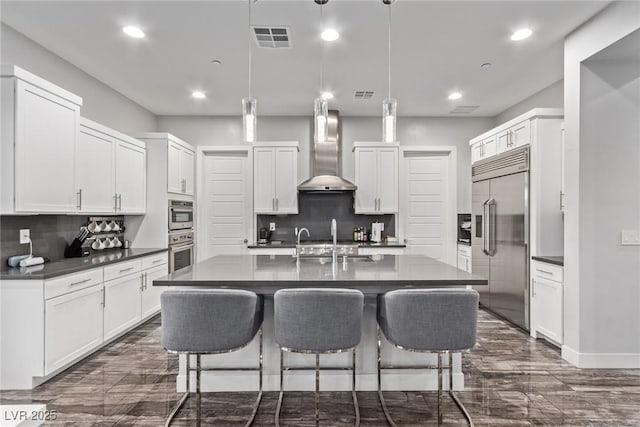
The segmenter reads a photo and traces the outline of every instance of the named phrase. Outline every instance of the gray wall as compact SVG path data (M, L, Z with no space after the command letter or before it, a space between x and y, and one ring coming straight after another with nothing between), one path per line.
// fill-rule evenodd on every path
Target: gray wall
M65 89L83 98L83 105L81 111L81 115L107 126L124 133L148 132L155 130L156 118L154 114L124 96L65 60L3 23L1 23L1 61L3 65L16 65ZM122 63L116 66L124 66Z
M451 146L457 147L458 165L458 212L469 212L471 188L469 140L493 127L493 118L443 118L421 117L402 117L398 119L397 136L402 145ZM158 116L158 130L171 133L194 145L215 145L242 144L241 117ZM265 141L292 140L299 141L300 147L298 178L300 182L310 177L310 152L312 136L312 118L305 116L290 116L286 117L266 116L258 116L258 131L259 139ZM352 151L353 141L379 141L381 137L381 117L343 117L341 119L343 148L342 155L342 165L343 175L346 179L353 180L355 163Z
M495 117L495 125L497 126L526 112L534 108L543 108L548 107L563 108L564 104L564 80L561 79L518 103L510 107Z

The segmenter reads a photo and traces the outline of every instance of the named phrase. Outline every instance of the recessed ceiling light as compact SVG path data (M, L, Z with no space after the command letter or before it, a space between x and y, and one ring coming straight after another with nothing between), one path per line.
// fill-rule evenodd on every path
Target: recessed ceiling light
M322 39L326 41L333 41L337 40L340 36L340 34L334 29L329 28L324 30L321 35Z
M451 100L456 100L461 98L462 96L463 95L459 92L453 92L449 94L448 99Z
M334 94L331 92L324 92L321 94L321 98L327 100L333 99L334 98Z
M122 31L129 36L133 38L143 38L145 37L145 33L139 28L134 26L126 26L122 28Z
M202 99L206 98L206 96L204 92L200 91L195 91L193 92L192 93L192 97L198 99Z
M532 35L532 30L528 28L521 28L523 29L519 29L512 34L511 36L511 40L514 41L520 41L526 39Z

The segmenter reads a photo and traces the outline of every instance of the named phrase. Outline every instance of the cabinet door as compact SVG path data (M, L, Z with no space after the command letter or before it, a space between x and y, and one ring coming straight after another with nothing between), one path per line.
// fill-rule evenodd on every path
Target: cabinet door
M558 344L562 344L563 336L563 322L562 320L563 306L562 284L539 277L535 276L532 279L535 308L535 313L536 331L543 334Z
M123 141L118 141L116 149L116 192L119 197L119 212L126 213L145 213L146 203L146 150Z
M166 264L155 268L143 271L143 289L141 297L141 317L144 319L153 315L160 311L160 296L164 288L153 286L153 280L168 275L168 265Z
M497 144L497 154L502 153L512 148L510 142L510 132L509 130L505 130L499 133L498 133L496 138Z
M104 299L104 341L108 340L118 335L137 323L141 318L141 298L142 274L138 273L106 282L104 285L105 292Z
M275 153L275 209L277 213L298 214L297 191L297 148L276 148Z
M114 149L115 141L106 135L85 127L81 127L76 150L75 166L77 191L79 192L78 203L80 212L109 213L114 211L115 178L114 173Z
M181 169L182 165L182 147L174 142L169 141L168 146L168 159L167 166L168 164L167 177L167 191L170 193L174 193L183 194L183 186Z
M530 122L531 121L527 120L523 122L510 128L511 136L511 147L509 148L514 148L529 144L531 140L531 133Z
M68 364L101 345L103 340L102 284L73 292L47 300L45 306L45 376L50 373Z
M495 136L483 140L483 158L486 158L485 159L489 157L494 156L498 153L498 148L497 137Z
M62 213L77 212L77 202L75 180L75 150L78 132L79 118L79 107L65 100L18 79L16 83L15 148L15 212Z
M194 176L195 156L194 152L186 149L182 149L181 154L181 168L180 166L182 185L182 193L189 195L194 195Z
M383 148L378 150L378 159L376 171L377 175L377 189L378 207L377 212L382 213L398 213L398 150L395 148Z
M477 142L471 146L471 159L472 163L474 163L480 160L482 160L482 142Z
M273 149L269 148L254 148L254 212L260 214L266 214L275 213L275 153Z
M357 148L355 151L355 184L357 187L355 194L355 213L373 213L376 211L377 197L377 177L376 173L377 163L377 150L374 148Z

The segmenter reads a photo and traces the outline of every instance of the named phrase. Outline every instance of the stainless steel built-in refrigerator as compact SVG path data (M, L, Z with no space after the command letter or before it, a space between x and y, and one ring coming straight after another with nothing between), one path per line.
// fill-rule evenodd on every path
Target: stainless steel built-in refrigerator
M481 305L521 327L529 331L529 295L528 291L529 275L528 267L529 249L529 148L525 147L476 163L472 167L472 273L488 279L489 285L475 288L480 294Z

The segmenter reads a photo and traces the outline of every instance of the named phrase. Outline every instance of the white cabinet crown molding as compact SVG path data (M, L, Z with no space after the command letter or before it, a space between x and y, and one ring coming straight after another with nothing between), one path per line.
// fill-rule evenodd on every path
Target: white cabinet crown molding
M81 116L80 119L80 126L86 127L103 134L131 144L140 148L146 148L146 143L142 141L131 136L125 134L89 119Z
M295 147L299 152L299 142L297 141L257 141L253 143L253 147Z
M164 132L148 132L144 133L140 133L135 135L136 138L141 140L156 139L167 140L175 143L191 151L195 152L196 148L190 144L170 133Z
M0 77L13 77L25 81L39 88L62 98L79 106L83 106L83 99L79 96L72 93L34 74L15 65L2 65L0 73L1 73Z
M530 120L537 117L544 117L549 118L553 117L560 118L565 114L562 108L535 108L504 123L482 134L475 137L469 141L469 146L491 137L498 133L506 130L526 120Z
M397 147L399 147L400 143L398 140L392 143L387 143L379 141L354 141L352 151L355 151L356 148L368 147L373 148Z

